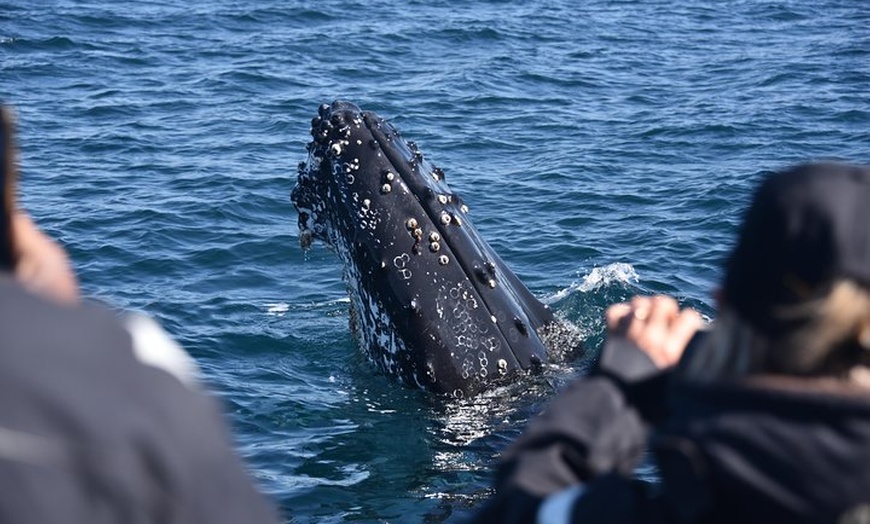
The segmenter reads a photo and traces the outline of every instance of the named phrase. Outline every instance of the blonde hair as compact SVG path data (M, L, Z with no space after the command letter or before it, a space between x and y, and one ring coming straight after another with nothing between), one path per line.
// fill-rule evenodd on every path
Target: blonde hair
M802 376L824 376L845 378L863 376L870 367L870 289L848 279L841 279L832 285L829 293L820 298L776 308L771 311L771 317L786 328L776 335L766 335L756 330L727 305L716 320L712 331L682 363L682 372L689 378L703 381L732 378L761 373Z

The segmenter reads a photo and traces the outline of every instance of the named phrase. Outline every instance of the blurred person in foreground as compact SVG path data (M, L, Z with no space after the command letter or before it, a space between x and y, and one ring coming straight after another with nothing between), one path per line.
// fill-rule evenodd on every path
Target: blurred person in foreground
M610 306L606 314L608 337L595 372L564 390L503 455L496 481L496 496L477 514L477 522L599 523L610 522L870 523L870 168L823 162L805 165L768 176L757 189L726 267L724 282L717 296L719 314L709 331L697 331L703 325L696 311L682 310L668 297L636 297L628 303ZM661 480L645 484L632 474L645 450L649 450Z
M194 362L155 322L143 316L130 316L124 324L108 309L80 303L77 282L63 249L38 229L28 215L16 205L16 169L11 112L0 105L0 201L3 207L0 216L0 522L29 523L277 523L275 510L257 491L232 447L229 432L215 401L199 390Z

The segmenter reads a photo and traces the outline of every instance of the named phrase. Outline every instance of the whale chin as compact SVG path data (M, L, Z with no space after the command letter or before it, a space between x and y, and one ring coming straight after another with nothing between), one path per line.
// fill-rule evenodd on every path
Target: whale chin
M578 336L565 336L566 326L527 289L474 228L462 199L448 188L443 171L426 160L413 142L405 142L394 127L379 116L342 100L322 105L313 120L307 160L299 164L298 179L290 197L299 214L300 241L305 249L314 239L327 243L342 260L351 303L350 327L366 353L379 369L405 383L435 392L464 396L524 373L541 369L552 358L547 346L558 340L560 354L575 354L581 348Z

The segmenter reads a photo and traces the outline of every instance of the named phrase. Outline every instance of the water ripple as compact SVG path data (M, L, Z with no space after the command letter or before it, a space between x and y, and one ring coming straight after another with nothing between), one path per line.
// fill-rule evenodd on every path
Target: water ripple
M494 458L556 389L585 370L586 362L548 370L543 377L461 405L444 405L377 375L356 349L347 325L348 305L337 259L323 246L301 252L289 195L317 105L342 96L389 118L447 173L449 184L469 203L474 224L532 290L587 335L591 359L602 342L605 305L639 293L665 292L713 317L711 290L716 284L752 187L765 172L808 159L835 158L870 163L870 71L870 11L854 1L713 3L697 0L504 2L310 0L184 4L162 0L102 2L0 0L0 98L16 104L21 124L23 200L45 229L67 244L87 294L120 307L144 310L156 316L198 358L208 384L224 401L241 449L264 488L298 522L444 521L462 518L487 494Z

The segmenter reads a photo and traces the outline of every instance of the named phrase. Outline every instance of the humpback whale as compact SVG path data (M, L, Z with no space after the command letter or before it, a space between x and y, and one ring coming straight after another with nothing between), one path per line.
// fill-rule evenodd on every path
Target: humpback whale
M350 326L359 344L379 369L409 385L458 397L472 395L489 386L522 373L541 369L552 358L548 346L565 342L564 327L547 305L540 302L505 264L474 227L462 199L447 186L444 172L429 162L413 142L406 142L392 125L377 115L344 100L321 105L312 121L307 160L299 163L297 182L290 197L298 213L299 239L305 250L315 238L332 247L342 261L350 300Z

